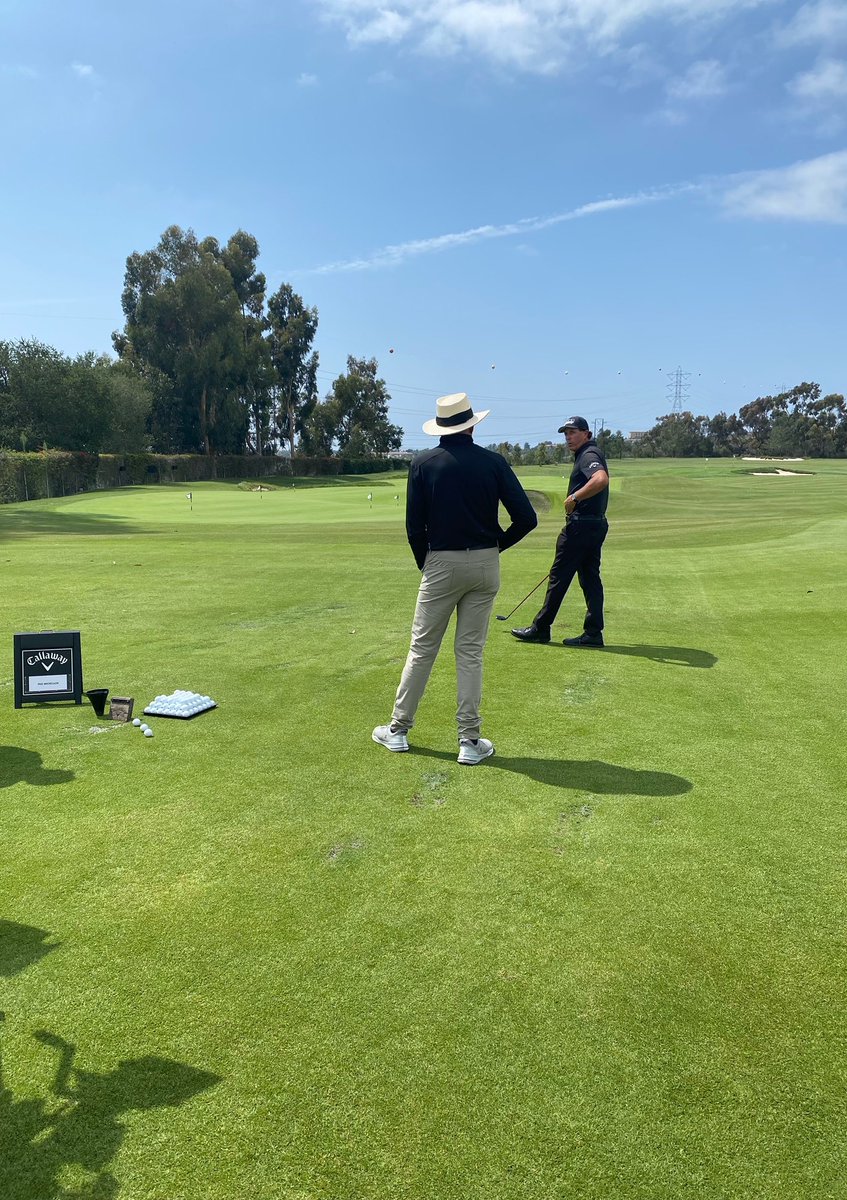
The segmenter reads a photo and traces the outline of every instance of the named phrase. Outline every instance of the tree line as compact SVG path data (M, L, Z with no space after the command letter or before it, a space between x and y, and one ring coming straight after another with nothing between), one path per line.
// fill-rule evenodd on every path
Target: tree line
M117 358L91 353L71 358L36 340L0 341L0 446L22 450L46 447L91 453L236 454L270 455L285 452L317 457L374 458L400 448L403 430L387 419L390 397L375 358L348 356L346 372L338 376L322 401L317 390L318 353L313 349L319 315L286 282L268 296L266 278L257 268L259 249L256 239L239 230L222 246L212 237L199 241L193 231L170 226L154 249L128 256L121 301L126 324L111 336Z
M847 406L844 395L833 393L824 396L818 383L803 382L791 389L772 396L759 397L740 408L737 414L719 413L713 417L697 416L688 411L660 416L653 427L633 438L620 431L600 430L595 435L599 447L607 457L695 457L758 456L847 457ZM545 442L535 445L504 442L494 447L514 465L551 465L570 461L568 449L563 443Z
M49 448L88 453L242 455L340 456L350 460L380 457L400 448L404 431L388 420L389 394L375 358L348 356L347 370L336 378L323 400L318 393L317 313L285 282L269 296L265 276L258 268L259 245L255 238L240 229L224 245L174 225L165 230L155 248L128 256L121 300L125 324L111 336L116 357L91 352L72 358L36 340L0 341L0 447L17 450ZM607 455L698 456L755 455L829 457L847 455L847 411L843 394L822 395L819 384L805 382L777 395L759 397L734 412L708 417L685 412L667 414L637 438L602 429L596 438ZM564 443L502 444L497 447L514 465L560 463L569 459Z

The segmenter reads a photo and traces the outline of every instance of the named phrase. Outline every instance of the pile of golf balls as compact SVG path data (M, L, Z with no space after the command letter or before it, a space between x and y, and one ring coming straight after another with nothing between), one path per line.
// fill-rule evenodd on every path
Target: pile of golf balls
M132 726L139 728L145 737L153 737L153 731L146 723L142 723L139 718L134 718L132 722Z
M187 719L216 706L215 702L208 696L186 690L177 690L169 695L159 695L143 710L146 715L166 716Z

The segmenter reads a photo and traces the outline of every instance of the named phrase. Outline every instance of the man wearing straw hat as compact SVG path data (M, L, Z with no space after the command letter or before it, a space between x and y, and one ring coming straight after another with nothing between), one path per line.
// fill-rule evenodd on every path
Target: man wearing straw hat
M482 687L482 658L492 610L500 581L499 554L520 540L538 524L536 514L509 464L500 454L474 444L473 428L488 415L489 409L475 414L465 392L440 397L436 402L436 418L423 424L424 433L439 436L439 445L416 456L410 466L407 495L406 534L422 576L412 628L411 645L396 696L391 723L374 728L372 739L392 751L408 751L408 736L452 614L456 611L455 654L457 671L459 764L474 766L494 753L493 742L480 736L480 706ZM505 531L498 524L498 504L502 503L512 521Z

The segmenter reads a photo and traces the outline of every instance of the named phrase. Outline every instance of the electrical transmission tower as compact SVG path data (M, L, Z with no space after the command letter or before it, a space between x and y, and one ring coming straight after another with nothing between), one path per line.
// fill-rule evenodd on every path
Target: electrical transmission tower
M683 410L683 401L687 401L690 389L689 380L691 376L691 372L684 372L680 366L673 373L669 373L670 380L667 386L668 399L672 401L671 408L672 414L680 414Z

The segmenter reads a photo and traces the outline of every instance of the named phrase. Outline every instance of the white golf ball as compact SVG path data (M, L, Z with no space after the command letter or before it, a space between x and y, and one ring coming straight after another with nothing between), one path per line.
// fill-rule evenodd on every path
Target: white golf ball
M133 726L138 727L142 724L140 718L136 717L137 718L134 718L132 722Z
M147 727L144 731L144 736L149 738L154 736L152 729L148 728Z
M149 730L149 726L145 723L140 723L140 727L141 731L145 733Z

